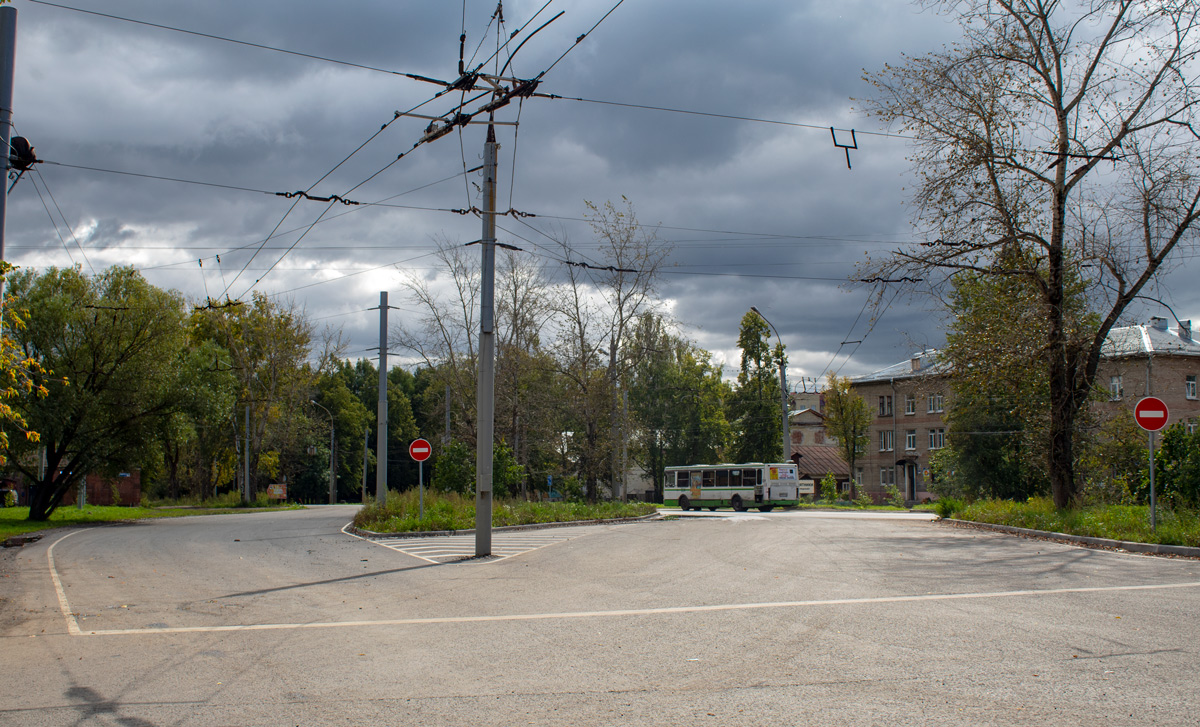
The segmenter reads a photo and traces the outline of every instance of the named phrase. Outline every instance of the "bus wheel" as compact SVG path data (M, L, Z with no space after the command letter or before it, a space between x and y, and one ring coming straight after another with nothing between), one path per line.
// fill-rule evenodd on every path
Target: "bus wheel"
M763 506L759 508L760 512L771 512L774 508L774 506Z
M708 509L711 511L714 511L718 508L715 506L710 506Z
M735 494L731 501L731 506L734 511L742 512L746 510L746 508L740 496Z
M681 510L686 512L691 509L690 506L690 501L686 495L682 495L679 499L678 503Z

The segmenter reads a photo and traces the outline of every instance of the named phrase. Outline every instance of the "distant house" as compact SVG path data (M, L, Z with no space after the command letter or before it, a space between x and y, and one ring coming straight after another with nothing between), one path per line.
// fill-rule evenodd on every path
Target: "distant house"
M839 448L831 446L803 445L793 447L794 455L800 455L798 463L799 476L801 480L813 480L817 497L820 497L820 483L828 474L832 474L837 482L839 492L849 491L850 472L848 464L841 456Z
M873 415L869 443L861 460L857 460L855 477L864 491L881 500L886 486L895 485L909 502L930 498L930 455L947 444L946 412L951 408L950 369L938 360L937 351L923 351L902 362L851 380L853 390L865 400ZM1111 329L1104 345L1095 386L1108 392L1108 400L1097 405L1100 413L1133 408L1137 400L1151 394L1164 400L1170 411L1170 423L1183 422L1193 432L1200 417L1200 398L1197 391L1197 378L1200 374L1200 345L1193 339L1190 321L1182 321L1175 331L1170 330L1165 319L1156 317L1146 324Z
M86 504L100 506L112 505L133 506L141 506L141 493L140 470L136 469L109 477L92 474L85 476L86 488ZM78 488L72 487L64 496L60 506L75 505Z
M792 453L796 452L798 448L815 446L824 447L836 447L837 443L835 439L827 434L825 427L825 416L819 411L812 408L806 408L789 412L789 421Z

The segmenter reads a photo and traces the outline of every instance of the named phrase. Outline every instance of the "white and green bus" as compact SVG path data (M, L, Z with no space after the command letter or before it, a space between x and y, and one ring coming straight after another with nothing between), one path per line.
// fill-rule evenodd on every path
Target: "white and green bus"
M730 507L737 511L743 511L751 507L767 512L778 506L793 506L798 504L800 494L813 494L814 486L810 480L803 484L799 481L797 465L791 463L747 463L741 464L697 465L665 468L664 503L676 502L683 511L705 507L714 510L719 507Z

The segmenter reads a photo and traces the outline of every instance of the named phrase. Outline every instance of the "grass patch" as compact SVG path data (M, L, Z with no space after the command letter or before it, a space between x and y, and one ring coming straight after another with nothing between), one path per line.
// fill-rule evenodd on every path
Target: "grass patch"
M1158 510L1156 531L1151 532L1149 507L1114 505L1093 506L1075 510L1057 510L1049 498L1032 498L1026 503L1001 500L988 500L966 505L953 514L959 519L1082 536L1135 542L1200 547L1200 513L1189 511Z
M381 506L372 502L362 508L354 519L354 526L374 532L391 533L475 529L475 498L452 494L425 492L424 518L419 517L420 509L417 491L409 490L402 493L389 491L386 506ZM493 502L492 527L548 523L599 520L649 515L657 510L656 504L608 502L593 504L569 502L528 502L521 500Z
M35 522L27 520L29 511L27 507L0 508L0 540L13 536L59 527L82 526L134 520L197 515L227 514L241 512L303 508L298 505L279 505L277 501L270 501L262 498L248 506L196 505L156 507L95 506L87 505L81 510L74 505L63 506L56 509L47 521Z

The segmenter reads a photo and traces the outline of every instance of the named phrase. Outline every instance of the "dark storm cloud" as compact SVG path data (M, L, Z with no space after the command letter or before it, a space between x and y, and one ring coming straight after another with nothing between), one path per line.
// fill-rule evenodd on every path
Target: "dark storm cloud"
M727 359L735 354L738 324L751 304L763 310L788 343L793 375L820 375L834 355L857 351L842 373L866 371L906 357L914 340L939 344L938 323L924 308L896 299L859 348L841 346L869 331L870 311L858 317L870 289L845 283L865 251L880 252L912 237L902 200L907 166L902 142L860 135L850 171L827 126L875 128L872 121L853 115L851 97L865 93L860 73L952 39L944 19L892 0L813 2L791 0L626 2L577 47L574 41L614 5L610 0L555 1L515 42L562 9L566 13L527 43L512 65L518 76L533 77L570 49L539 90L568 96L812 124L803 128L558 100L530 99L520 107L520 134L501 126L501 203L544 216L502 226L538 244L510 238L561 276L562 269L535 228L579 245L579 255L594 255L588 227L581 218L585 201L631 199L639 218L675 245L662 289L688 336ZM402 110L431 99L438 87L405 78L256 49L19 1L16 124L47 160L274 192L305 190ZM254 288L293 299L315 317L361 311L329 322L345 325L355 352L373 345L372 307L385 286L401 306L400 273L428 276L433 237L467 241L479 237L479 219L433 210L336 206L281 260L326 203L294 201L266 194L46 166L41 171L94 264L135 263L154 282L199 298L219 292L249 263L230 295ZM464 5L451 2L243 2L167 3L144 0L73 0L78 7L393 70L450 79L456 75ZM478 166L484 131L477 125L416 150L368 183L355 187L411 148L427 121L401 118L313 190L317 194L346 194L359 201L381 201ZM10 199L8 233L16 261L25 265L68 264L68 257L31 185L23 180ZM441 210L478 204L477 174L392 198L388 203ZM475 53L496 3L469 0L466 6L467 57ZM506 33L526 22L545 0L505 3ZM314 283L402 260L402 265L309 288ZM436 115L450 110L458 97L446 95L421 109ZM251 251L279 224L279 233L250 264ZM496 47L493 26L476 63ZM516 104L499 117L515 120Z

